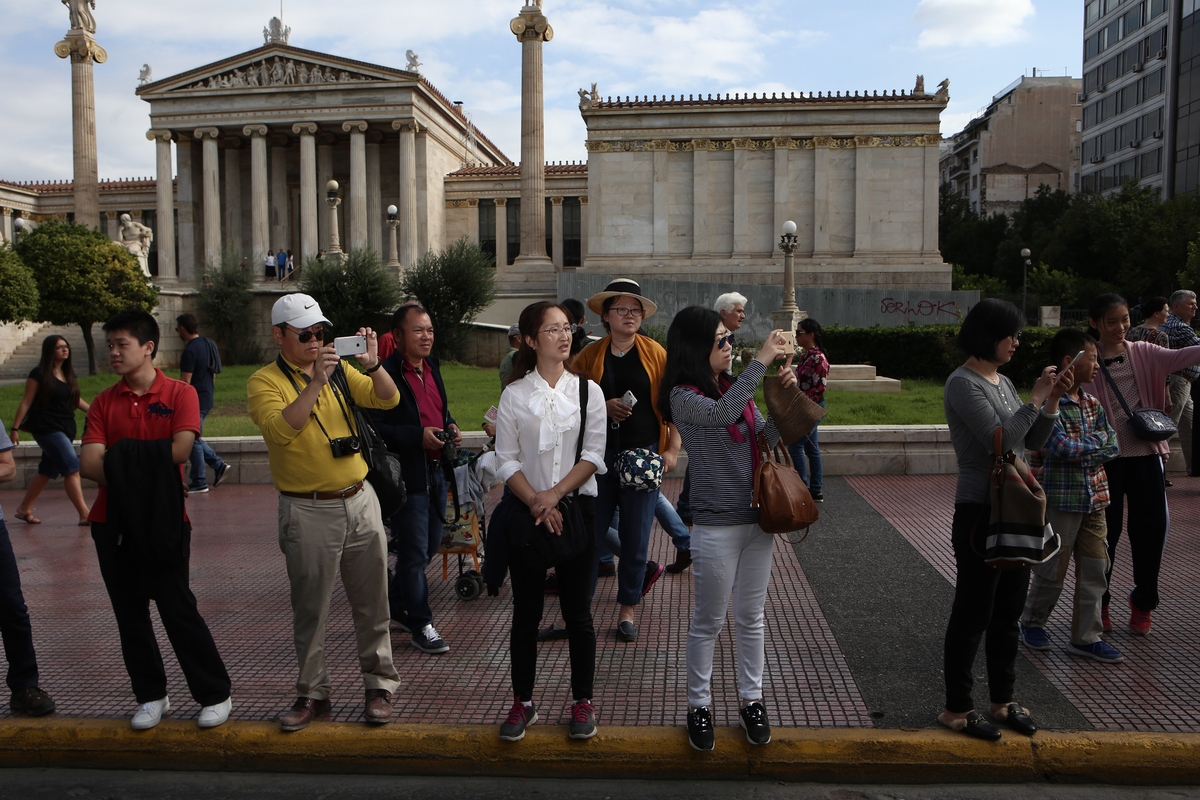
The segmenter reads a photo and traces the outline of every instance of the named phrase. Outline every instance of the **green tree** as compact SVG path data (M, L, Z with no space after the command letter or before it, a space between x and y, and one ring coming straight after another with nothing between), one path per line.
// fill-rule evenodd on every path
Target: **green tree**
M9 245L1 245L0 250L0 322L22 322L35 319L37 314L39 301L37 286L32 273L14 250Z
M986 276L994 275L997 248L1007 235L1009 224L1008 218L1000 213L986 219L982 218L972 210L967 199L953 193L948 186L944 185L940 189L939 202L939 234L940 248L944 258L948 263L962 267L965 275Z
M227 251L218 264L208 264L204 270L197 300L197 309L202 323L224 352L224 360L230 364L257 364L263 361L262 349L255 338L257 318L255 311L254 276L241 266L241 255Z
M393 311L400 299L400 288L395 274L386 268L378 254L372 249L358 249L350 251L343 260L327 257L322 260L310 259L302 265L300 289L315 298L330 321L335 336L349 335L363 326L380 327L381 318Z
M436 333L435 349L440 358L458 360L462 359L471 331L470 324L495 298L495 272L493 258L463 236L438 253L427 252L416 266L406 271L400 286L406 295L414 297L428 310Z
M141 270L135 257L98 231L70 222L49 222L24 235L17 246L17 253L33 273L40 297L38 319L57 325L79 324L87 349L90 374L95 374L97 370L95 346L92 336L92 326L122 310L136 308L151 312L156 305L158 292Z

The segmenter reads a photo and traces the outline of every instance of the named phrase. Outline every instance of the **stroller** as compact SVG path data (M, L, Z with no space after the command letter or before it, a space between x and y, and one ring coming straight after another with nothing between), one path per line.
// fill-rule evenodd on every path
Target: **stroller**
M484 589L480 559L484 554L485 497L494 480L496 455L491 451L480 454L460 449L459 464L453 469L454 481L447 505L444 521L445 532L439 553L442 557L442 580L449 580L449 559L451 555L457 556L458 574L454 587L456 595L463 601L475 600ZM474 569L466 569L466 556L471 556Z

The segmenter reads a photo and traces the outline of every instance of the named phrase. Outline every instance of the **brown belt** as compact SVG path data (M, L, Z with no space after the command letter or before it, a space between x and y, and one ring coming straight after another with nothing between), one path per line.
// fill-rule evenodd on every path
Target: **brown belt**
M363 489L363 482L360 481L349 488L337 491L325 492L296 492L282 491L279 493L285 496L304 499L321 500L326 500L345 499L353 496Z

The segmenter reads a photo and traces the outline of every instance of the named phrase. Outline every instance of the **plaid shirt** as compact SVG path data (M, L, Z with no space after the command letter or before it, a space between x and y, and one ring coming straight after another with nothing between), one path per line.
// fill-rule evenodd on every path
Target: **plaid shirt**
M1192 327L1174 314L1170 314L1166 321L1158 329L1166 334L1169 342L1169 348L1174 350L1196 345L1200 345L1200 338ZM1200 377L1200 367L1193 366L1182 369L1177 373L1192 383Z
M1062 395L1059 406L1059 418L1055 423L1045 450L1030 452L1029 468L1046 490L1048 506L1064 512L1090 513L1107 507L1110 503L1109 487L1103 463L1118 457L1117 435L1107 419L1099 400L1081 390L1079 402L1069 395Z

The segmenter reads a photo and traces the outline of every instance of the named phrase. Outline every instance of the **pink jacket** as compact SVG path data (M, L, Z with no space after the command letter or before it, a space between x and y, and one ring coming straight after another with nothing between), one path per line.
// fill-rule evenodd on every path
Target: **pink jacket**
M1142 402L1140 407L1164 409L1166 402L1166 377L1184 367L1200 365L1200 345L1175 350L1171 350L1146 342L1126 342L1127 351ZM1082 385L1083 390L1099 399L1109 420L1124 420L1125 416L1118 403L1109 398L1103 373L1098 369L1092 383ZM1169 454L1168 441L1151 443L1156 451L1165 456ZM1129 397L1125 397L1131 409L1136 410Z

